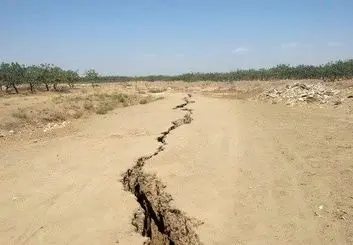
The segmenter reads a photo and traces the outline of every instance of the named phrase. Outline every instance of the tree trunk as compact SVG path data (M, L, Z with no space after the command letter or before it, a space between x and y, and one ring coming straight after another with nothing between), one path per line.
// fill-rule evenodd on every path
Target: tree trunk
M19 92L15 84L12 84L12 85L15 90L16 94L20 93Z
M31 92L33 93L33 84L31 83L29 83Z
M46 89L48 91L49 91L49 87L47 83L45 83Z
M53 88L56 92L57 88L57 84L55 82L53 85Z

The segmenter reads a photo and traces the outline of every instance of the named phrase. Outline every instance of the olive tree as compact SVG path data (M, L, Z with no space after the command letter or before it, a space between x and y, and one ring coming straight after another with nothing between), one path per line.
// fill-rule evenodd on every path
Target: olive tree
M50 78L53 85L53 89L56 90L57 90L57 84L61 83L66 81L66 73L59 67L55 66L50 69Z
M99 75L94 69L90 69L86 71L85 74L85 79L87 82L91 82L93 88L94 86L94 82L96 82L99 76Z
M41 68L37 66L33 65L25 68L24 78L24 82L26 82L29 84L31 92L33 93L34 91L34 87L39 83L41 74Z
M3 86L6 86L6 89L8 89L8 80L9 72L8 74L9 70L9 64L7 63L1 63L0 66L0 81L1 91Z
M51 70L53 67L53 65L45 63L44 63L39 66L40 69L39 82L43 83L45 86L47 91L49 91L49 85L51 84L52 80L52 75Z
M16 62L11 62L13 63L2 63L0 68L1 72L1 79L6 87L7 92L9 88L9 87L13 87L16 93L19 93L17 86L18 85L23 83L24 79L24 77L25 67Z
M65 75L66 79L66 80L70 88L73 88L75 83L79 81L80 79L79 75L77 71L67 70L66 72L65 70L66 76Z

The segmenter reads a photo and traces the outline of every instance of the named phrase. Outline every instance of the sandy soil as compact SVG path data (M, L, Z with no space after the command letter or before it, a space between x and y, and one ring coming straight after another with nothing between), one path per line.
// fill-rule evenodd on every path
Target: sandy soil
M219 98L203 95L205 90L220 89L216 86L202 85L168 84L164 99L148 104L117 109L105 115L95 115L88 118L76 120L66 127L52 132L45 137L38 135L22 140L0 139L0 190L3 194L0 198L0 244L142 244L145 239L135 231L134 214L141 204L141 194L151 199L151 211L144 207L151 223L144 231L154 232L153 244L164 244L180 235L175 233L175 229L186 228L178 223L182 218L187 223L188 233L195 232L193 244L353 244L353 175L353 123L351 115L333 108L305 107L290 108L280 104L275 105L254 101ZM139 192L131 193L121 182L122 174L133 168L139 158L153 154L152 158L146 160L135 183L141 184ZM192 109L192 120L182 123L169 132L163 144L156 139L171 126L173 121L183 118L188 112L186 108ZM191 92L193 101L175 110L171 109L183 103L184 91ZM153 212L168 216L172 210L178 216L151 218ZM173 201L160 199L166 197L171 194ZM162 219L164 227L163 233L159 223ZM153 155L161 145L164 149ZM173 94L171 90L183 92ZM156 235L156 228L161 234Z
M168 126L175 113L170 107L180 102L180 96L176 96L147 105L142 105L120 109L111 114L94 117L69 126L79 128L76 132L68 128L61 132L61 137L38 139L18 145L12 144L1 144L0 165L1 184L0 189L2 194L0 198L0 244L115 244L118 240L120 244L141 244L143 240L141 236L135 233L131 221L134 211L138 206L131 194L124 191L120 181L121 175L140 155L155 149L154 139L159 133L160 129ZM67 136L65 130L71 133Z
M288 108L282 105L270 105L229 100L195 97L196 103L191 106L194 110L194 121L189 125L181 128L169 137L167 149L146 165L147 172L156 172L158 177L167 185L166 191L172 195L175 201L175 206L184 211L189 215L205 223L197 228L201 241L205 244L353 244L353 191L348 187L353 185L352 140L353 122L342 119L340 114L329 114L325 111L318 111Z

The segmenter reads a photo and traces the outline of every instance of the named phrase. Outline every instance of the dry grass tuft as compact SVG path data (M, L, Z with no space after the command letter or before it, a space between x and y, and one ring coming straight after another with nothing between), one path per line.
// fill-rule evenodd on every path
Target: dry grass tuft
M48 122L58 122L66 120L68 118L66 113L64 111L58 110L54 110L45 109L41 111L40 110L38 114L39 118L37 118L41 121Z
M167 91L167 88L151 88L147 90L149 91L147 92L152 93L161 93Z
M24 120L26 120L30 117L29 116L24 108L18 108L18 110L17 111L12 113L12 115L15 119L16 118Z

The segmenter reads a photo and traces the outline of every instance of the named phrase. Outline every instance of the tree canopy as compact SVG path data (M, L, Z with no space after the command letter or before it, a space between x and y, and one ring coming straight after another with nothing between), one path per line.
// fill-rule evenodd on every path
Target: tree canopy
M67 71L57 66L50 64L31 65L29 66L21 65L15 61L11 63L0 63L0 85L5 86L7 91L12 88L18 93L18 86L21 85L28 84L32 92L34 92L35 88L41 85L45 85L46 89L49 91L51 85L55 91L57 89L57 84L62 83L67 83L71 88L74 83L78 81L80 78L77 71L67 70Z
M136 80L153 81L197 81L228 81L251 80L268 80L291 79L322 79L326 81L333 81L337 79L348 79L353 78L353 59L349 59L351 60L331 62L324 65L315 66L311 65L304 65L292 66L284 64L281 64L271 68L265 69L255 69L239 70L221 73L220 72L208 73L187 73L175 76L161 75L139 76L135 77L113 76L100 77L101 80L118 81L132 81Z

